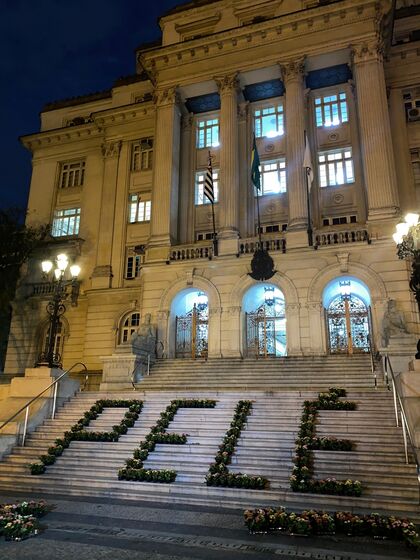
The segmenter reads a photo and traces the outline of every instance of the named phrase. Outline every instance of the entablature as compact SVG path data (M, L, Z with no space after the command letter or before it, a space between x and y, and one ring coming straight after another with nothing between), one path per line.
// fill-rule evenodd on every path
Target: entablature
M142 66L146 69L154 83L165 84L181 84L209 79L216 73L220 73L220 67L226 72L239 69L247 70L262 64L276 63L279 57L279 51L286 58L301 56L307 54L318 54L347 48L350 43L359 42L377 36L378 8L377 1L346 0L303 11L280 16L260 23L255 23L234 29L140 53L139 60ZM252 48L252 56L247 55Z

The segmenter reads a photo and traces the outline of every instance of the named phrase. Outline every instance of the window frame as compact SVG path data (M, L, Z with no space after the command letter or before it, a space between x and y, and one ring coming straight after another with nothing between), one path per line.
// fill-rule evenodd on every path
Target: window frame
M86 164L86 159L78 159L76 160L67 161L59 163L59 169L58 188L63 190L81 187L84 185Z
M260 170L261 192L258 193L261 196L273 196L282 195L287 193L287 172L286 157L277 157L277 158L268 160L264 160L260 161ZM271 173L275 170L264 170L264 167L270 165L276 165L280 188L280 191L265 191L264 184L268 173ZM255 197L257 195L257 190L254 186Z
M128 210L128 224L141 223L150 223L151 219L151 198L147 196L142 195L139 193L129 193ZM133 199L135 196L137 199L135 202ZM134 213L133 210L134 205L135 206Z
M204 149L217 148L220 146L220 119L219 114L211 114L204 116L197 116L195 123L196 135L196 142L195 140L196 149L200 150ZM201 130L203 133L203 141L201 142L200 136ZM216 138L218 139L213 138L214 132L217 128ZM201 127L200 123L205 123ZM214 124L212 121L216 121ZM209 125L208 123L213 123Z
M131 339L132 335L136 332L140 325L141 316L140 311L135 310L123 316L120 322L118 337L118 344L129 344ZM133 317L136 316L137 318L135 322L133 322Z
M332 90L316 90L313 95L314 118L315 128L317 129L330 129L345 125L350 122L349 99L349 95L348 88L344 87L339 87ZM334 105L337 106L336 111L338 118L338 122L334 122ZM332 121L329 125L327 121L327 113L329 113L329 117ZM332 98L337 97L335 101ZM344 95L344 99L340 97Z
M347 147L324 150L317 153L318 176L319 186L322 189L332 187L341 187L354 184L356 181L354 160L352 147L347 146ZM334 175L335 179L341 173L345 181L341 182L331 182L332 170L331 168L334 164ZM338 174L337 170L337 165L339 162L343 162L342 169ZM349 169L347 162L351 165L351 179L347 180ZM337 155L341 154L342 158L327 159L331 156ZM346 157L346 152L350 153L350 157ZM325 161L321 161L322 157L326 158Z
M149 171L153 169L154 137L146 137L138 140L132 143L131 150L131 172L145 171ZM144 164L144 159L147 159L146 164Z
M74 208L56 208L54 213L51 230L51 237L74 237L78 236L80 229L81 208L79 206ZM74 210L74 213L70 214L68 213ZM69 229L73 230L69 234ZM65 228L66 232L62 233ZM61 223L61 227L59 227L59 223ZM63 227L66 225L66 228ZM61 213L61 215L57 214Z
M204 186L207 170L197 170L195 173L194 201L195 206L204 206L212 203L210 201L204 194ZM217 167L212 170L213 183L214 197L214 204L217 204L219 201L219 197L220 193L219 188L219 179L220 171ZM202 177L202 181L198 180Z
M271 99L269 103L257 103L253 105L253 111L252 115L253 121L253 128L256 138L265 138L272 139L279 138L285 135L285 114L283 97L276 100ZM276 130L280 133L273 135L263 134L264 128L263 123L263 119L271 115L263 115L262 113L269 109L274 109L273 116L275 116L276 124ZM260 111L261 115L256 115L256 111ZM278 110L281 106L281 111ZM257 120L260 123L257 125Z

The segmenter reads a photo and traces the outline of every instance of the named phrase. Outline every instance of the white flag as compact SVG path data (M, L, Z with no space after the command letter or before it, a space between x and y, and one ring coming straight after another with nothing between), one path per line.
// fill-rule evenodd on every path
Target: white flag
M312 185L312 184L314 177L313 169L309 144L306 132L305 130L305 150L304 154L303 167L305 168L308 179L308 189L310 192Z

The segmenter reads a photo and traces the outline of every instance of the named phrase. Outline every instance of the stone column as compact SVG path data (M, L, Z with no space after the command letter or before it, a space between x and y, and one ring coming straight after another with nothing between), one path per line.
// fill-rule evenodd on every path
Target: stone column
M390 121L388 109L381 47L376 39L353 46L352 50L354 75L356 86L359 126L365 183L368 201L368 221L374 221L394 217L399 211L398 196L396 188L396 178Z
M417 208L416 196L414 184L414 179L407 133L407 125L401 88L396 88L392 87L390 91L389 99L390 107L390 116L396 171L401 207L403 213L413 211Z
M115 204L121 141L110 141L103 144L102 149L102 153L104 160L104 169L102 191L102 201L98 237L96 265L92 275L92 288L107 288L111 287L112 277L111 252L114 228Z
M219 204L220 212L220 230L218 236L220 240L237 240L239 226L238 222L239 196L238 153L238 107L237 96L239 87L236 73L234 74L215 78L218 88L221 100L220 123L220 140L221 144L220 153L220 200Z
M195 218L194 181L192 175L192 155L194 152L192 141L193 123L193 115L189 114L182 117L181 132L181 163L179 197L179 240L181 244L194 242L195 224Z
M123 142L120 153L120 159L119 172L117 177L115 199L116 203L114 219L114 227L111 256L111 262L113 277L113 287L121 287L124 274L125 262L125 253L127 229L128 204L127 181L127 175L126 171L129 167L130 163L130 146L129 142Z
M289 212L289 230L302 230L307 228L307 196L306 177L303 164L305 145L304 141L305 121L305 103L303 82L304 64L304 58L280 63L282 75L286 90L285 95L286 151L287 181Z
M251 151L248 140L251 136L249 128L249 102L244 102L239 104L238 117L238 128L239 134L238 145L240 161L243 162L239 167L239 229L241 237L247 237L255 234L254 219L254 189L251 185L250 168L250 161Z
M152 260L167 259L168 247L177 240L178 204L179 170L180 160L180 121L181 115L178 105L178 96L176 86L163 90L157 91L155 96L156 112L153 177L152 182L151 234L148 245L149 250L148 257Z

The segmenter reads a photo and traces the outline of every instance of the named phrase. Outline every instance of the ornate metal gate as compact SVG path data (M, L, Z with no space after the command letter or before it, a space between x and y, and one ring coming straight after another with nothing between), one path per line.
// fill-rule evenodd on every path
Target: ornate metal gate
M191 358L203 357L207 357L208 351L208 306L205 304L194 305L193 309L185 315L176 317L176 357L182 358L193 357Z
M272 357L281 355L285 355L286 341L286 335L284 325L284 314L278 314L278 310L275 305L264 303L255 312L247 313L246 318L247 350L248 357Z
M369 309L360 298L354 295L344 297L340 295L333 299L329 306L326 314L329 340L330 353L346 353L350 354L370 351L370 324Z

